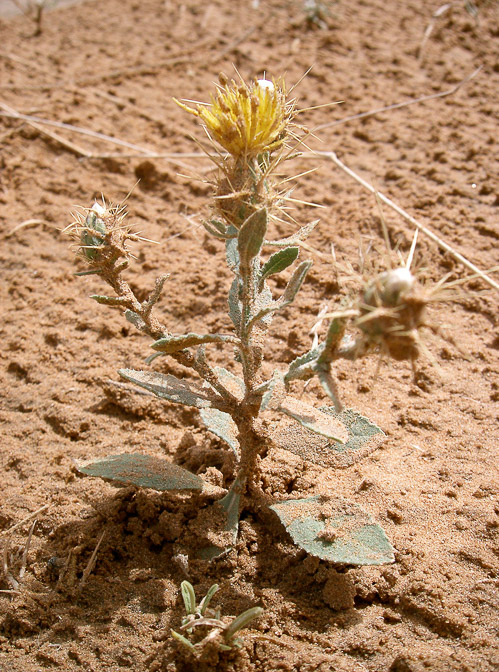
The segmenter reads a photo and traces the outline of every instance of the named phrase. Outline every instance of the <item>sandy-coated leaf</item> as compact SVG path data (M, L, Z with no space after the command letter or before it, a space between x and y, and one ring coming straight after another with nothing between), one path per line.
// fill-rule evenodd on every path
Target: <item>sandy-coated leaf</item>
M209 343L215 343L232 342L235 340L233 336L218 334L207 334L201 335L192 333L181 335L173 335L164 337L154 342L151 346L153 349L159 351L164 354L171 354L187 348Z
M286 395L286 390L283 377L281 371L275 370L262 397L260 408L261 412L268 408L270 409L277 408L282 399Z
M181 380L170 374L165 375L157 372L153 372L139 371L127 369L122 369L118 372L123 378L148 390L160 398L166 399L170 401L198 408L207 408L211 407L211 399L200 391L196 389L187 380Z
M358 566L390 564L394 562L394 550L384 531L369 515L356 505L341 499L316 496L311 498L284 501L270 507L278 516L296 545L312 555L336 564Z
M307 430L314 433L343 444L347 442L349 437L347 428L337 417L327 414L304 402L288 396L280 402L277 410L292 418Z
M246 388L243 379L222 367L215 366L214 369L222 385L232 393L238 400L242 400L246 393Z
M141 487L145 487L161 491L174 490L203 490L204 481L200 477L179 466L162 459L138 453L112 455L88 462L78 467L79 472L88 475L118 482L127 485L131 484Z
M214 544L200 549L199 556L206 560L213 560L230 550L236 542L237 538L239 523L239 510L242 486L241 482L236 478L229 491L223 498L213 504L214 509L222 510L225 518L225 523L223 529L225 533L229 532L230 543L223 547Z
M376 449L386 438L384 432L376 425L353 409L347 409L338 413L333 407L320 407L321 412L337 419L346 427L349 436L347 442L343 444L329 440L291 421L284 420L278 424L271 438L277 446L325 468L345 468L359 461Z

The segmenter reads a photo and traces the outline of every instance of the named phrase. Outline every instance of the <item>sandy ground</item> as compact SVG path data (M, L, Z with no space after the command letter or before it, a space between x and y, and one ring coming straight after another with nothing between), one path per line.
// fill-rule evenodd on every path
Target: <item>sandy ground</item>
M378 357L337 367L344 404L362 411L385 430L389 438L378 451L346 470L324 470L284 451L273 450L263 465L266 491L276 497L334 493L361 505L382 524L396 549L396 564L378 568L339 569L297 550L284 532L246 514L236 550L212 565L196 559L192 520L202 503L112 485L76 474L74 462L127 450L166 457L198 473L227 479L225 451L220 440L207 434L196 412L116 386L118 367L141 368L150 346L116 310L97 305L88 296L104 290L97 277L74 277L81 267L62 233L74 204L89 206L100 194L117 203L129 193L129 221L159 245L139 244L127 278L140 296L145 296L161 272L172 274L158 312L173 332L229 329L225 298L231 279L223 260L223 246L205 234L200 221L209 212L210 187L185 175L211 176L211 163L187 154L198 151L191 136L202 138L202 129L172 102L172 96L207 101L219 70L244 76L284 76L290 87L314 66L294 92L302 109L342 99L342 105L305 112L299 121L310 128L335 121L309 140L310 149L330 151L482 269L498 265L497 97L499 16L493 2L478 2L478 22L457 3L437 21L421 55L418 49L438 1L356 0L334 4L324 29L307 26L300 1L262 1L257 10L247 1L90 0L49 14L39 37L26 17L0 20L0 109L75 125L131 145L4 116L0 117L0 405L2 492L0 499L0 590L9 591L18 575L31 522L16 525L45 505L38 515L18 593L0 593L0 669L6 672L160 670L221 670L319 672L491 672L499 667L498 627L499 517L497 459L499 379L498 294L481 280L470 280L455 303L435 303L430 310L431 323L440 331L424 339L430 356L419 361L415 377L407 363L384 362L376 376ZM315 317L325 301L332 308L355 284L344 266L358 263L358 248L372 244L371 258L383 264L382 227L374 197L328 160L308 154L287 164L290 176L316 167L316 173L299 178L294 196L323 205L320 225L309 240L314 265L297 303L274 322L266 356L266 367L283 366L309 347ZM213 582L221 586L214 602L226 617L258 604L265 612L244 634L242 649L197 664L171 639L170 628L179 628L183 611L179 585L187 577L201 597ZM452 281L471 273L422 234L416 251L420 277L430 286L447 274ZM392 247L407 257L414 228L389 208L383 208ZM362 119L339 121L386 105L450 90L481 65L481 73L450 95ZM317 211L297 203L293 215L301 225L317 217ZM304 392L308 403L324 405L325 396L315 383ZM103 532L94 570L82 586L82 574ZM275 225L274 238L292 234L292 224ZM163 372L181 373L164 358L154 365ZM209 355L221 365L231 353L214 349ZM331 243L340 266L332 264Z

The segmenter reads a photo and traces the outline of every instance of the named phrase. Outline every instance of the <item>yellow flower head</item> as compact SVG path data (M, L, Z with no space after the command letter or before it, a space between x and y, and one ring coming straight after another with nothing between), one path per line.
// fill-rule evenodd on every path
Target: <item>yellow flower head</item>
M220 84L216 96L211 96L211 104L197 104L196 109L175 101L184 109L202 120L210 136L233 156L250 158L279 148L284 144L287 134L287 127L293 115L293 103L286 103L286 96L282 81L257 80L249 85L243 82L239 85L233 80L229 81L222 73L219 77Z

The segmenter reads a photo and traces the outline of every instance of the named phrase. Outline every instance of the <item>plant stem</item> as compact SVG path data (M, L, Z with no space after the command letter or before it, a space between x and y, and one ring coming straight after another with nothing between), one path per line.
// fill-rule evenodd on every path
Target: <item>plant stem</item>
M123 300L122 306L137 314L142 319L142 325L138 328L156 341L169 335L169 330L153 315L153 307L159 299L161 290L168 276L163 276L157 280L155 288L147 301L140 302L137 298L127 282L120 276L122 268L114 266L103 269L101 275L113 289L118 297ZM218 392L230 409L235 408L239 402L236 398L220 381L215 371L208 363L204 357L196 357L187 349L171 355L178 363L196 371L201 378L207 382Z

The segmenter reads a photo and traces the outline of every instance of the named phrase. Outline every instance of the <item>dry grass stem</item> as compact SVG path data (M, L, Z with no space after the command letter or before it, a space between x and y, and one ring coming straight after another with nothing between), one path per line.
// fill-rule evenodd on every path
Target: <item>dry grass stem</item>
M37 519L35 519L32 524L29 531L28 536L22 556L21 567L19 571L19 575L18 579L20 583L24 576L26 568L27 560L29 549L31 542L32 536L37 523Z
M45 220L37 219L30 219L22 222L15 226L11 231L7 233L5 237L8 238L14 235L15 233L24 228L29 228L34 226L43 225L49 226L50 228L54 228L58 229L58 226L49 222Z
M46 504L17 523L8 529L0 532L0 536L6 536L11 534L18 529L24 525L24 524L49 508L49 504Z
M499 284L453 248L441 238L401 208L390 199L376 189L356 173L345 165L337 156L334 152L318 152L318 156L323 156L330 159L335 165L349 175L381 201L395 211L406 220L432 240L442 249L449 253L452 257L474 273L494 289L499 290Z
M86 566L80 581L80 589L84 586L88 578L92 572L95 566L97 554L100 546L102 542L105 535L105 531L103 531L88 562Z
M402 108L431 100L445 97L454 94L464 85L477 76L482 69L482 66L480 66L451 89L441 92L424 96L407 101L393 104L340 119L317 126L313 130L314 132L342 124L383 113L389 111Z
M91 137L134 150L140 153L140 156L153 156L152 152L135 144L120 140L111 136L62 122L50 120L34 116L21 114L12 108L1 102L0 106L5 112L0 112L0 116L19 119L28 123L33 127L56 140L79 155L88 158L94 158L92 153L62 138L58 135L50 133L41 127L43 125L51 126Z
M48 131L41 126L42 123L47 123L46 121L37 117L32 117L29 115L23 115L4 103L0 102L0 106L5 112L0 112L0 116L3 116L18 119L24 121L41 133L61 144L71 151L79 156L88 156L89 153L74 143L66 140L56 133ZM63 127L62 122L51 122L51 124L60 128Z

